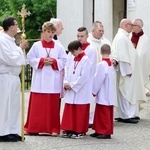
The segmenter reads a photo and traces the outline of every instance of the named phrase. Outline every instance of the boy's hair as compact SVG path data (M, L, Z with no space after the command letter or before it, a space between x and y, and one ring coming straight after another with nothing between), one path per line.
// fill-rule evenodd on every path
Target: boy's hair
M82 48L82 46L81 42L77 41L79 40L75 40L71 42L68 44L68 49L71 53L72 52L75 50L79 50L77 49Z
M103 44L101 48L101 53L104 54L110 54L111 53L111 49L109 45L107 44Z
M87 31L86 32L87 36L88 35L88 31L86 27L81 27L76 30L79 32Z
M54 31L55 33L56 29L56 26L48 21L46 23L45 21L43 25L42 26L42 31L51 30L49 31Z

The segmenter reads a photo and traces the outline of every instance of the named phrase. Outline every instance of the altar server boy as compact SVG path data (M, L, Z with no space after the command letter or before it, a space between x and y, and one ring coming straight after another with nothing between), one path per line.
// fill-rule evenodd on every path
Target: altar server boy
M53 136L58 136L60 132L60 96L62 84L61 86L60 82L61 84L61 79L60 72L64 69L66 61L67 61L67 56L63 47L53 41L53 38L55 34L56 29L55 25L51 23L47 20L42 26L42 34L43 38L39 41L35 42L27 54L27 58L29 62L33 69L30 97L28 109L27 119L24 130L26 131L26 134L31 134L29 135L37 134L35 135L42 134L47 134Z
M95 106L94 120L92 128L96 132L90 135L91 137L95 137L101 139L109 139L111 138L111 134L113 134L113 114L114 96L114 80L113 82L114 74L113 67L110 59L109 56L111 52L110 47L108 44L104 44L101 48L102 62L101 62L97 65L97 69L95 75L94 74L93 87L92 92L95 97L96 107Z
M92 94L92 87L91 83L92 79L91 80L92 72L91 65L89 59L86 55L82 49L82 44L77 40L71 42L68 46L68 50L75 56L73 57L68 57L68 59L66 67L64 85L65 91L65 95L64 99L65 101L65 105L62 120L61 128L63 131L62 137L68 137L76 139L82 138L86 133L88 130L89 114L90 106L90 102Z

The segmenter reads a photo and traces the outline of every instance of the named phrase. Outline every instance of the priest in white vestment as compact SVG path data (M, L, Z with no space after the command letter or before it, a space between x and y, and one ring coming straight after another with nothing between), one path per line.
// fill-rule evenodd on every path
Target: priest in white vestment
M96 49L97 55L97 63L101 62L102 61L102 57L100 52L101 48L101 47L103 44L107 44L111 46L111 45L110 41L106 38L104 36L104 27L102 23L103 22L97 21L95 21L92 26L92 28L91 32L90 32L88 37L87 40L90 44L92 46ZM94 114L92 106L91 109L89 124L89 127L91 127L93 123L93 118Z
M139 60L137 52L134 47L129 37L129 33L130 33L132 29L132 25L131 21L127 19L123 19L120 23L120 27L113 41L112 45L113 57L118 63L116 71L116 81L117 99L118 107L116 107L115 118L119 121L121 121L125 123L138 123L138 120L134 119L134 118L137 113L138 101L141 100L145 100L144 89L142 74L140 68Z
M17 33L18 24L15 18L11 17L7 17L3 22L3 27L4 31L3 32L1 37L0 35L0 98L0 141L5 142L14 142L21 141L22 139L20 135L21 133L21 114L20 108L21 110L20 91L20 80L19 75L21 72L21 67L26 64L26 60L25 56L23 52L23 49L27 48L28 44L26 40L21 43L19 47L15 44L15 39L14 37Z
M111 46L111 45L110 41L106 38L104 36L104 27L102 23L98 21L94 22L92 26L92 29L91 34L90 32L87 40L96 50L97 52L97 62L101 62L102 61L102 57L100 53L101 46L104 44L107 44Z
M149 92L150 88L149 86L150 82L149 84L150 67L150 41L148 37L144 32L143 29L142 30L144 24L142 20L140 19L136 19L132 21L133 26L132 31L131 37L130 37L132 42L135 47L139 57L139 61L142 71L143 78L144 82L145 89L145 93L148 92L147 94L150 94Z

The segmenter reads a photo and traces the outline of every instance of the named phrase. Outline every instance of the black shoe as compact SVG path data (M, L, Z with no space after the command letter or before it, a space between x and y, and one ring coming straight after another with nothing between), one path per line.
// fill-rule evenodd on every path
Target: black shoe
M115 120L119 122L123 122L123 119L121 118L115 118Z
M97 137L99 134L95 132L95 133L90 134L91 137Z
M19 140L13 136L9 135L4 135L6 136L0 136L0 142L17 142Z
M16 138L17 139L19 140L17 141L22 141L22 137L20 135L16 134L10 134L10 136L12 136ZM25 136L24 139L25 141Z
M92 128L92 125L94 124L89 124L88 128Z
M134 117L130 118L132 119L137 120L140 120L140 117L136 116Z
M123 123L131 123L135 124L139 122L138 120L135 120L131 118L127 119L125 119L124 118Z
M96 137L99 139L111 139L111 135L100 134Z

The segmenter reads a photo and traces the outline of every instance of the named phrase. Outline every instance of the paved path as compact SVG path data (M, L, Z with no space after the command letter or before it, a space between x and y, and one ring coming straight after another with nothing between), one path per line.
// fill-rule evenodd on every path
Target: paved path
M24 142L10 143L4 143L0 142L0 150L150 150L150 101L148 101L148 102L141 105L143 108L140 112L141 121L137 124L128 124L115 122L114 125L115 126L114 130L114 134L111 139L103 140L90 137L89 134L93 132L90 128L89 131L86 136L82 139L65 139L60 137L40 136L25 136L26 140ZM28 91L25 96L26 102L26 111L27 109L28 95Z

